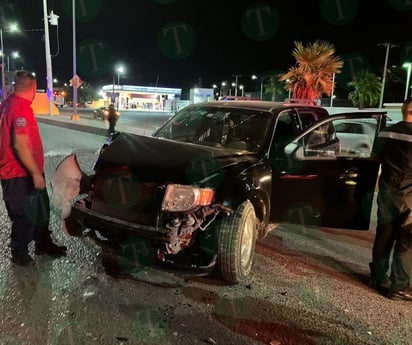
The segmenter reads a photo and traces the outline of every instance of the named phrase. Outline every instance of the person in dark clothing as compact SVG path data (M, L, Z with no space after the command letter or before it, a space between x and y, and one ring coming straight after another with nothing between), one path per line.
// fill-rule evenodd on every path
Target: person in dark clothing
M18 70L14 77L14 92L0 104L0 176L4 202L11 222L11 239L10 244L13 263L23 266L33 264L34 260L28 253L28 246L31 241L35 240L35 255L47 254L57 256L65 255L66 247L54 244L49 230L50 206L44 174L44 155L43 146L37 122L32 110L31 105L36 93L36 78L30 71Z
M370 266L371 272L371 282L378 291L384 291L387 297L396 300L412 301L411 277L412 265L412 98L407 98L401 107L403 120L391 126L385 128L378 134L373 151L376 157L381 164L381 172L379 180L377 225Z
M111 104L109 105L108 114L108 119L109 125L108 132L108 136L110 136L115 133L115 127L117 122L119 118L119 112L117 111L116 110L113 104Z

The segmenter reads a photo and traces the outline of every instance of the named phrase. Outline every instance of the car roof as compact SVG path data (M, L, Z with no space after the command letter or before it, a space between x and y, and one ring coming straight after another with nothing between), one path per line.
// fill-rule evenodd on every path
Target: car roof
M290 108L314 108L318 109L322 107L317 105L305 103L299 103L279 102L267 101L245 100L221 100L217 101L211 101L200 103L205 106L220 107L235 108L244 109L246 108L251 110L268 111L280 110ZM195 104L199 106L199 103Z

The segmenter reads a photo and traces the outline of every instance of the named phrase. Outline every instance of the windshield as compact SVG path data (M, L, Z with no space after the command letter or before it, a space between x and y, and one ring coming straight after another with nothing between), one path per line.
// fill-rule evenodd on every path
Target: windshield
M269 126L272 114L263 112L241 109L233 109L209 107L187 107L180 111L169 121L162 126L154 135L155 137L168 139L202 145L254 152L258 151L265 141Z

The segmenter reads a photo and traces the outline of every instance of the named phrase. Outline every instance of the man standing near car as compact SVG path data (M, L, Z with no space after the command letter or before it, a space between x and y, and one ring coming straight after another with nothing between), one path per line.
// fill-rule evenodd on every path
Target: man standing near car
M108 135L109 137L113 134L115 133L115 126L118 120L119 116L119 112L117 111L116 110L113 104L111 104L109 105L108 114L108 123L109 121Z
M28 253L28 246L31 241L35 240L35 253L39 255L44 254L58 256L66 254L66 247L54 244L51 237L51 233L48 228L49 224L50 208L44 173L44 157L43 146L38 126L31 105L36 93L37 85L35 75L29 71L19 70L14 77L14 91L0 106L0 176L4 200L8 215L12 223L10 244L13 263L24 266L35 263Z
M375 156L381 164L381 174L379 179L378 206L378 221L370 266L371 270L371 279L376 288L381 291L389 284L386 296L395 300L401 300L412 301L411 277L412 267L412 98L407 98L401 106L403 120L396 124L383 129L377 137L374 147ZM390 276L387 275L390 267Z

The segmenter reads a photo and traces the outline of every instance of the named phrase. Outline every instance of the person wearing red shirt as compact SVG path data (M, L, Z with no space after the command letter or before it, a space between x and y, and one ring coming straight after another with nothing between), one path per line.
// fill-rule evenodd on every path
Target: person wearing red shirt
M66 247L53 244L49 228L50 212L50 203L47 191L44 170L44 157L43 146L38 126L31 105L36 93L37 85L35 75L28 71L20 70L15 73L14 80L14 92L0 104L0 177L5 205L12 224L10 245L13 263L24 266L35 263L33 259L28 252L28 246L31 241L35 240L35 254L40 255L45 254L60 256L66 254Z

